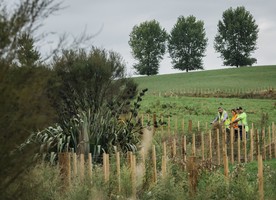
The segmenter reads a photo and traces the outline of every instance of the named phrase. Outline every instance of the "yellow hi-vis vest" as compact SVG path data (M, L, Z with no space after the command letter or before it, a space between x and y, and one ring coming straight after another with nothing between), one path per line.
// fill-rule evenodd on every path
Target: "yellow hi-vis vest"
M218 111L218 118L219 124L223 119L225 114L226 115L227 114L225 110L224 109L221 115L220 114ZM224 121L224 125L227 127L229 127L230 123L230 119L227 117L228 118Z

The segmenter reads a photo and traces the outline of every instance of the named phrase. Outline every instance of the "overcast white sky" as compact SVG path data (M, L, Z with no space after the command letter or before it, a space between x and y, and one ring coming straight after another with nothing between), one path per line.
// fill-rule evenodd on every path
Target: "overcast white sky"
M259 37L257 43L258 50L253 54L257 61L257 65L276 65L276 52L275 48L276 40L276 0L65 0L63 5L68 6L65 10L60 10L57 15L51 17L46 21L42 30L53 31L58 33L62 33L66 32L75 35L79 35L86 27L86 32L90 34L95 34L102 28L101 32L93 38L93 45L120 53L127 65L127 72L132 75L134 71L132 66L135 61L130 53L131 49L128 43L130 33L133 27L143 22L155 19L169 33L176 22L179 16L185 16L193 15L199 20L204 20L206 33L208 38L208 45L204 62L204 67L206 70L222 68L222 61L219 54L214 51L213 44L214 38L217 32L217 27L218 21L222 19L222 13L227 9L231 7L244 6L254 17L259 27ZM166 74L180 72L177 70L173 70L171 66L171 60L167 53L160 65L159 74Z

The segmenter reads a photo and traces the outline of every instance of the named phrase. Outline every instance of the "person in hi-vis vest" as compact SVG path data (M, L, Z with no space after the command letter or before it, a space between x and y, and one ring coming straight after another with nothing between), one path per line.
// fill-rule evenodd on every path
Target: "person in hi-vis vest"
M235 110L237 110L238 114L237 118L232 122L231 123L231 124L234 123L238 122L238 127L240 131L240 138L242 141L242 135L243 137L242 131L244 128L246 136L245 139L247 136L247 132L248 134L249 129L247 121L247 116L245 112L243 111L242 107L239 107Z
M230 129L229 128L230 120L229 120L227 111L222 108L223 107L218 107L218 113L215 119L211 122L212 126L212 128L213 134L218 128L220 132L221 134L222 132L222 128Z

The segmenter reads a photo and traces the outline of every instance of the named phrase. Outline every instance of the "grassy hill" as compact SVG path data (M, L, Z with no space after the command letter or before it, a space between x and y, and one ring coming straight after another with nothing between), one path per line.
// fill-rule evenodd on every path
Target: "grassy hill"
M230 115L230 110L238 106L242 106L248 114L248 124L254 123L258 127L271 125L270 124L276 120L276 104L275 99L271 98L265 99L261 99L257 98L253 99L249 96L236 96L232 98L226 98L222 96L211 95L207 98L203 97L182 95L165 96L165 92L174 91L180 91L192 89L201 89L206 90L210 89L211 91L219 89L220 91L233 92L241 89L241 92L251 90L261 90L271 88L276 89L276 65L272 66L266 66L235 68L192 72L175 74L151 76L147 77L137 77L133 79L139 84L140 89L148 88L149 89L141 104L141 112L150 114L155 113L159 115L176 117L188 119L192 119L194 121L200 121L204 124L214 118L216 114L218 106L221 106L227 110ZM163 93L160 96L158 92Z
M139 89L148 88L150 92L164 92L172 90L176 91L194 88L197 89L217 89L221 90L238 89L244 90L259 89L271 87L276 88L276 65L271 66L261 66L251 67L233 68L214 70L199 71L184 73L161 75L150 76L144 77L135 77L134 79L139 85Z

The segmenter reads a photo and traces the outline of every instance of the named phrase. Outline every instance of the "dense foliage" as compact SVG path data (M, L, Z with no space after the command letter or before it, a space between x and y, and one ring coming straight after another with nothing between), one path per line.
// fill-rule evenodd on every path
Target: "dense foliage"
M196 19L193 15L186 18L182 16L180 16L177 21L177 22L172 29L171 32L168 43L168 48L170 55L172 59L173 68L181 70L186 70L186 72L199 69L203 69L203 64L202 59L204 56L204 52L206 51L207 41L206 35L204 27L204 22Z
M129 44L132 49L132 56L139 62L134 65L134 69L136 69L138 74L143 75L154 75L158 74L159 64L165 53L166 47L167 34L165 30L161 28L160 23L155 20L147 21L133 27L132 33L131 31L130 36Z
M250 66L258 61L250 55L256 50L256 46L258 37L258 26L255 21L251 13L243 7L237 7L236 9L230 8L223 12L222 20L219 21L218 26L218 32L215 39L214 47L216 51L220 53L223 60L223 64L226 66L234 66L238 67L243 66Z

